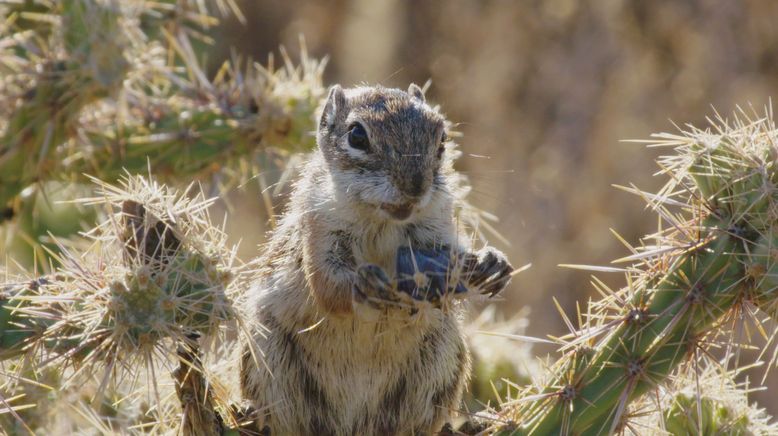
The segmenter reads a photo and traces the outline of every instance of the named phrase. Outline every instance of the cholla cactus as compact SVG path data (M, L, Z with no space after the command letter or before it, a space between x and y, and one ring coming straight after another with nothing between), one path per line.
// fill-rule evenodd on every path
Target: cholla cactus
M3 74L1 102L5 112L11 110L3 125L5 133L0 146L0 185L0 204L4 205L27 185L35 180L36 170L45 169L43 159L49 154L75 130L79 110L121 86L128 64L124 56L124 40L109 36L119 33L119 14L112 8L99 8L84 1L61 2L57 23L42 23L30 30L22 28L14 33L15 21L25 19L21 12L7 6L4 16L8 17L1 30L0 37L4 43L0 59L0 70ZM52 44L40 44L36 36L44 33Z
M111 213L105 222L85 235L93 241L85 252L77 254L63 247L62 267L51 275L21 282L5 284L0 315L0 360L20 356L36 370L55 365L58 369L70 368L63 386L103 371L101 388L113 377L126 382L141 369L152 371L162 362L175 362L177 355L192 355L199 335L218 336L228 323L237 324L239 333L244 330L242 318L232 303L243 281L242 268L236 263L235 248L227 247L225 234L211 224L207 210L212 201L204 199L203 194L179 193L140 177L127 176L118 187L100 183L100 196L84 202L91 204L105 204ZM199 363L185 362L187 369L180 378L190 369L199 370ZM18 365L20 372L30 365ZM24 379L21 373L15 378Z
M778 291L778 226L774 225L762 235L761 235L757 241L752 253L752 264L750 262L748 271L755 283L754 289L755 293L754 298L760 308L769 314L776 320L778 320L778 302L775 298L775 295Z
M698 365L706 359L704 351L715 340L735 341L724 333L753 312L756 305L774 313L776 289L775 282L775 236L778 225L778 134L768 110L767 118L754 120L738 118L731 125L720 119L712 131L692 128L680 135L658 134L652 145L674 147L675 154L660 160L660 165L671 180L658 194L651 194L627 188L643 197L665 222L658 232L648 237L652 244L632 250L632 255L622 260L635 263L626 269L629 286L614 292L599 284L605 299L589 304L589 309L578 317L585 323L561 341L563 357L550 367L547 377L506 404L505 416L518 424L500 428L507 434L604 434L628 428L633 417L628 413L630 403L648 392L659 389L681 364Z
M85 172L110 182L121 177L125 169L134 174L144 172L150 162L158 175L188 178L212 174L224 167L235 169L252 167L254 152L269 147L290 150L305 150L313 147L312 120L323 93L321 74L325 63L308 58L303 45L301 66L295 66L283 51L283 67L248 65L244 67L239 59L224 64L212 80L205 74L193 47L192 36L203 37L202 31L218 23L204 5L214 2L223 8L237 10L229 0L207 2L196 0L153 2L141 0L78 0L58 2L40 1L0 4L0 102L0 207L8 206L21 191L35 182L53 179L78 181Z

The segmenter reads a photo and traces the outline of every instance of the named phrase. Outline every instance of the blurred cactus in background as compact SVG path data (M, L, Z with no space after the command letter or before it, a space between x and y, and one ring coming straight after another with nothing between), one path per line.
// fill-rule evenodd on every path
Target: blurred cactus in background
M7 205L26 187L36 182L58 178L71 181L86 172L104 180L116 180L125 168L132 173L145 170L149 163L160 175L173 174L179 179L192 178L217 171L237 159L251 160L253 151L271 146L289 150L308 150L313 146L312 118L322 96L321 72L324 64L305 57L297 68L286 55L282 68L264 67L237 59L222 65L214 79L208 79L193 47L192 38L206 38L203 32L218 22L205 11L203 2L186 0L163 2L92 0L57 2L40 0L4 5L0 67L4 81L0 100L5 115L0 162L2 189L0 204Z
M469 339L469 347L472 354L473 366L473 373L464 402L467 410L476 411L496 405L507 398L515 385L527 385L538 372L538 364L533 358L531 344L520 341L526 341L525 331L529 323L526 311L517 314L507 320L498 320L497 306L491 305L486 308L474 319L467 324L466 334Z
M207 9L236 10L230 0L197 1L181 0L159 2L102 0L79 0L69 1L29 0L0 2L0 139L0 206L6 219L23 210L20 193L31 199L51 181L71 183L84 181L84 173L106 181L115 181L127 171L134 174L153 168L155 175L166 181L216 180L221 188L246 178L256 167L256 153L269 147L284 151L304 151L313 148L312 120L323 93L321 78L324 63L307 58L304 49L300 65L296 67L283 51L283 65L276 67L272 62L266 67L236 58L222 65L213 79L208 78L195 47L210 40L205 32L219 22ZM26 243L40 243L33 233Z
M0 426L9 433L36 432L166 433L209 434L237 432L252 419L201 361L202 355L242 334L246 327L240 309L252 265L239 261L223 230L213 225L207 211L214 201L205 197L195 180L221 188L246 180L267 164L268 149L284 155L313 148L314 115L324 94L322 75L325 62L308 58L303 47L299 66L282 50L282 65L261 66L235 56L208 75L201 49L212 42L208 33L226 13L242 17L232 0L72 0L0 0L0 205L5 240L0 249L23 265L8 264L0 289ZM732 333L745 329L775 343L778 314L778 134L770 110L763 118L740 115L731 123L719 118L709 129L659 135L650 145L674 148L659 164L671 181L657 194L623 188L642 197L660 217L660 228L622 260L626 267L590 267L594 270L626 273L627 286L615 292L595 278L601 300L591 302L573 321L563 318L572 333L549 341L560 346L561 359L543 366L530 360L530 346L511 344L510 340L527 341L523 316L498 324L490 310L470 324L475 373L465 407L486 424L461 427L502 434L606 434L610 433L775 434L778 430L763 411L748 403L749 386L735 381L739 371L753 365L738 356L751 338ZM765 350L770 366L777 364L776 353ZM469 186L464 176L458 188L467 193ZM462 203L464 215L479 214ZM499 330L484 339L483 330Z

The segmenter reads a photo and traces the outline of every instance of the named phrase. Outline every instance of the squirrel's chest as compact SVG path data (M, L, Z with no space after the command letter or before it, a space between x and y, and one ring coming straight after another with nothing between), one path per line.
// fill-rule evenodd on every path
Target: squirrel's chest
M399 247L408 243L401 232L394 230L388 230L381 233L368 233L361 235L357 235L353 240L352 250L358 263L369 263L389 267L394 264L394 258Z

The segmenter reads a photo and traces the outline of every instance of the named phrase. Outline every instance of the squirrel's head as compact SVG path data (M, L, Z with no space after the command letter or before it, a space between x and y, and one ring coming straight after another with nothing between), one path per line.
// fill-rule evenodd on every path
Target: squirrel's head
M412 83L407 91L377 87L364 87L344 89L337 85L331 88L319 123L317 141L338 190L350 201L375 209L381 217L404 222L427 205L435 195L444 189L445 181L441 173L447 139L445 118L426 103L423 91Z

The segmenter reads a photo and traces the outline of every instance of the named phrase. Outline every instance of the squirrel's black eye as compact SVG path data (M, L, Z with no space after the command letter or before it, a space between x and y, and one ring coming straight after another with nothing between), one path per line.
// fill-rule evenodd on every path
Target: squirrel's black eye
M358 123L351 124L348 134L348 139L349 145L353 148L364 151L368 151L369 147L369 141L368 136L366 131L362 125Z
M445 144L448 140L448 138L445 132L443 132L437 151L437 156L439 159L443 157L442 156L445 150Z

